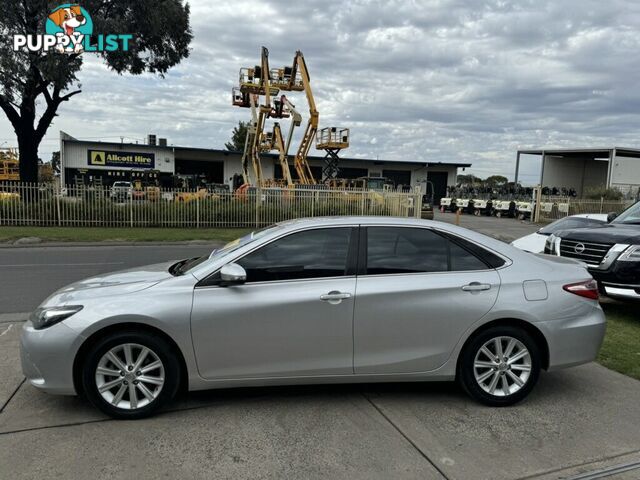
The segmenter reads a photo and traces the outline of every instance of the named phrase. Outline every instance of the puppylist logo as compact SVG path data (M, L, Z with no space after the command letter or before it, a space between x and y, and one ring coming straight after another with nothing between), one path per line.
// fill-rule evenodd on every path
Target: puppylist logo
M61 53L108 52L119 50L128 51L130 42L133 38L133 34L103 34L93 35L93 22L88 11L78 4L63 4L52 10L48 16L45 26L45 34L14 35L13 51L25 50L33 52L47 52L51 50Z

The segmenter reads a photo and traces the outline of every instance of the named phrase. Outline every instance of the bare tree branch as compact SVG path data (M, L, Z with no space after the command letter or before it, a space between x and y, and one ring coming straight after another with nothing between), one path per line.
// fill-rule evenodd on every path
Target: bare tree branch
M72 92L71 92L68 94L58 98L60 102L64 101L67 101L73 96L78 94L82 92L82 90L77 90Z
M58 95L60 90L54 89L53 97L48 93L50 100L47 100L47 107L45 111L38 122L38 125L35 131L38 140L42 139L56 115L57 109L62 102L67 101L73 96L81 93L81 90L77 90L63 96Z
M16 110L11 104L11 102L7 100L4 96L0 95L0 106L14 127L19 124L20 120L20 116Z

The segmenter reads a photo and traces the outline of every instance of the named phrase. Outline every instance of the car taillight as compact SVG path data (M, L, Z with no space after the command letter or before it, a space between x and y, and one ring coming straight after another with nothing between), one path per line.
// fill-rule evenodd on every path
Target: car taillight
M587 281L576 283L564 285L563 288L566 291L589 299L598 300L599 297L598 286L596 281L592 279Z

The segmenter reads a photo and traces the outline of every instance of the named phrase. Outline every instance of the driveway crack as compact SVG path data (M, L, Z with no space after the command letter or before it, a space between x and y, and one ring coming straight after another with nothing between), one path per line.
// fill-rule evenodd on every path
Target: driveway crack
M7 406L14 397L25 382L27 378L23 378L18 385L14 390L9 397L0 408L0 413L2 413Z
M418 452L445 480L450 480L449 478L441 468L406 434L402 430L374 401L365 393L361 392L362 395L383 418Z

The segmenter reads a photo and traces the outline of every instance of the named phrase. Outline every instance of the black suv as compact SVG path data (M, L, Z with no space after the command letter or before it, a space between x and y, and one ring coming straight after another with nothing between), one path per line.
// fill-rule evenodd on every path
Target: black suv
M591 274L598 282L602 294L640 299L640 202L636 202L619 215L610 214L608 223L598 227L569 230L564 230L551 235L547 240L545 247L545 253L576 259L586 263Z

